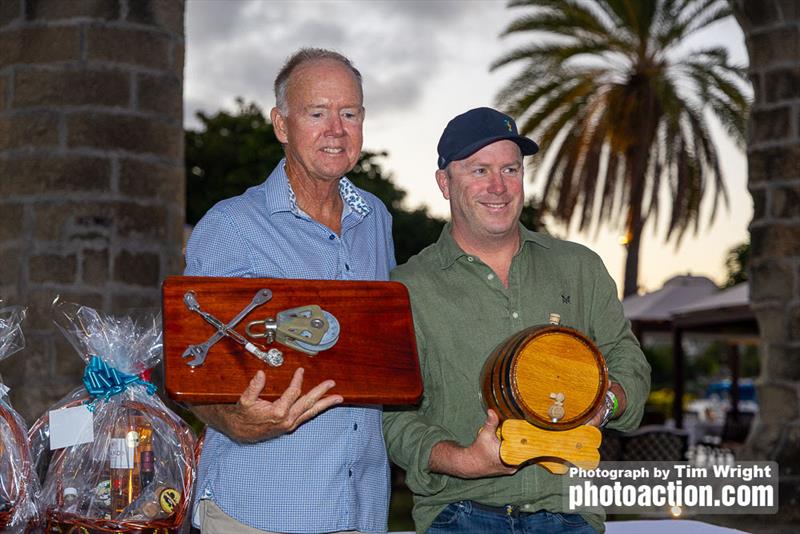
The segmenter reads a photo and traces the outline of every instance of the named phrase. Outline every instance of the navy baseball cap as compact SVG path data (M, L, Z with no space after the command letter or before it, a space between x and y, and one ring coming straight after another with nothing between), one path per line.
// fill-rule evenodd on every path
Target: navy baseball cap
M452 119L447 125L439 141L437 148L439 169L445 169L450 162L464 159L486 146L499 140L510 140L516 143L524 156L532 155L538 152L539 148L537 144L529 138L519 135L515 121L509 116L496 110L486 107L482 107L470 110Z

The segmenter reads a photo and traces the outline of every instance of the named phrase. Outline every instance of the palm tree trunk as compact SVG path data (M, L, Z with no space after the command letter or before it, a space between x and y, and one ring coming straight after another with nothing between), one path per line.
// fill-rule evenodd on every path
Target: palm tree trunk
M623 298L636 294L638 290L639 255L643 225L640 216L639 221L630 225L629 233L630 239L626 246L626 253L624 283Z
M642 216L642 207L645 185L645 175L647 166L649 145L645 144L644 148L640 146L630 148L626 155L626 167L631 185L626 232L627 232L626 256L624 280L623 298L636 294L638 290L639 255L644 222Z

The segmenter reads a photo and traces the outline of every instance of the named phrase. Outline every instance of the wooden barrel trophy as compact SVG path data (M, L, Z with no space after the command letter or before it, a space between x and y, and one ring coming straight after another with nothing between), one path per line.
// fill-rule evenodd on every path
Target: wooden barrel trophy
M579 331L558 325L560 318L555 314L551 314L551 324L530 327L511 336L497 346L485 363L481 375L481 393L485 405L498 413L502 423L498 431L501 442L501 458L506 464L515 465L533 461L556 473L566 473L568 462L586 469L595 468L599 460L600 431L596 428L586 425L603 404L608 386L608 374L604 358L592 340Z

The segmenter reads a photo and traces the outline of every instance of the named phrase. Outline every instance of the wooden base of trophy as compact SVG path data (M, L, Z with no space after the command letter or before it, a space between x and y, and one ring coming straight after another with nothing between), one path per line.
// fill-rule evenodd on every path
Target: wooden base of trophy
M498 437L501 441L500 454L502 461L508 465L515 466L530 462L537 463L555 475L567 473L568 463L587 470L596 468L600 460L599 447L601 443L601 431L596 427L585 425L568 430L556 431L541 429L523 420L510 419L503 422L498 429Z

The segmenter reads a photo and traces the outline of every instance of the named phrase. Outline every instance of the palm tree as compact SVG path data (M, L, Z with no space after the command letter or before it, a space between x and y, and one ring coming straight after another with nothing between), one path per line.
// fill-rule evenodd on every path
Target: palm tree
M660 197L668 190L672 203L665 239L674 238L677 246L688 227L698 231L701 204L707 189L713 188L713 203L708 224L712 223L721 197L727 207L728 200L716 148L709 131L709 115L715 116L735 141L743 145L749 99L743 94L746 68L730 64L725 47L707 47L681 54L678 49L688 36L731 14L726 0L512 0L509 7L523 6L534 9L512 22L503 35L536 32L534 44L513 50L493 63L492 70L508 64L521 64L525 66L497 96L498 106L519 119L521 133L534 137L553 160L546 172L542 199L544 207L557 219L568 224L576 217L580 231L606 223L616 227L624 223L626 252L624 296L636 293L642 228L652 216L657 224Z

